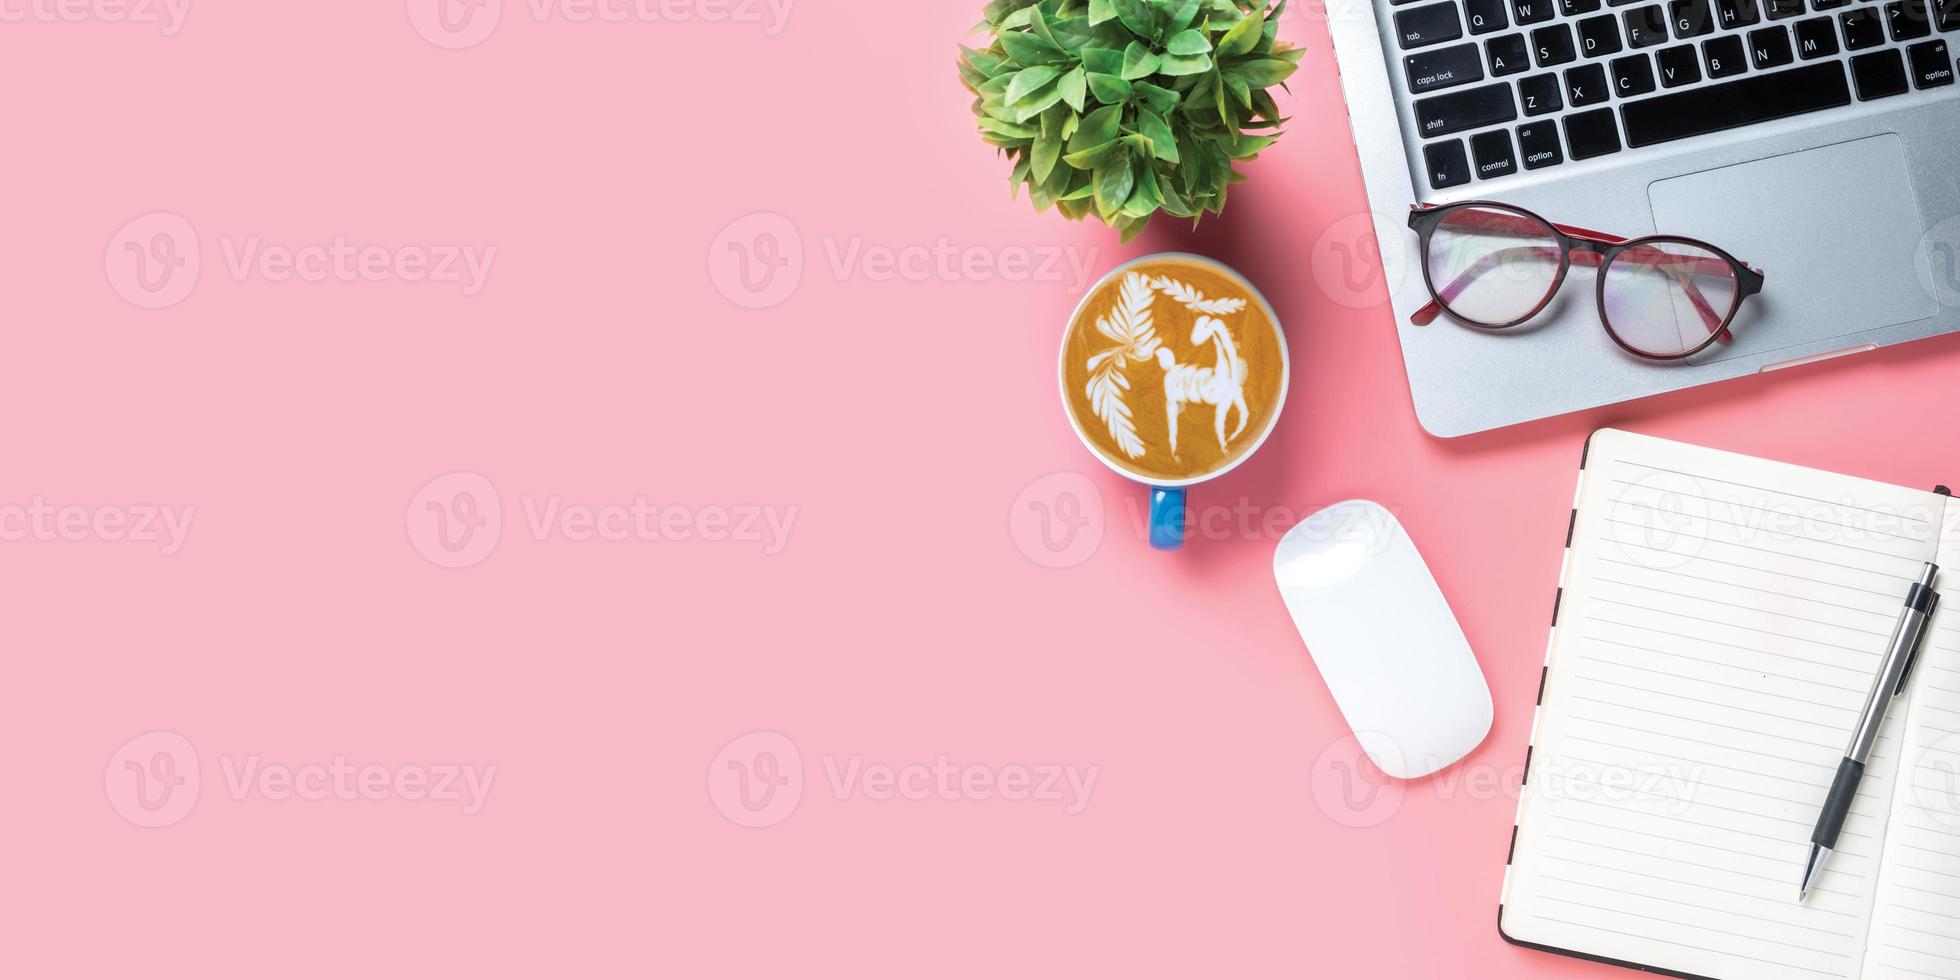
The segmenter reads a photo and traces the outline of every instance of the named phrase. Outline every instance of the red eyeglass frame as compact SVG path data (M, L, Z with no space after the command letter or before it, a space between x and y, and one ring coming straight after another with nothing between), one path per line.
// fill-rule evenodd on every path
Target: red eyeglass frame
M1709 330L1709 338L1688 351L1666 354L1643 350L1629 343L1613 327L1605 299L1607 276L1597 276L1596 302L1601 323L1614 343L1632 355L1651 360L1674 361L1692 358L1717 342L1732 343L1731 325L1745 300L1762 292L1766 274L1705 241L1675 235L1654 235L1630 239L1577 227L1553 223L1526 209L1501 202L1476 200L1445 204L1416 204L1410 212L1409 227L1418 234L1424 280L1432 300L1410 318L1413 325L1426 326L1443 313L1472 328L1495 331L1518 326L1540 315L1561 291L1576 254L1582 263L1603 270L1619 255L1644 245L1675 243L1702 249L1724 262L1738 287L1727 311L1718 315L1689 277L1685 268L1672 269ZM1536 225L1517 224L1511 229L1541 238L1547 229L1560 246L1558 273L1540 304L1524 316L1507 323L1491 324L1470 319L1449 308L1448 302L1466 285L1476 267L1445 288L1438 288L1430 272L1430 242L1435 231L1449 214L1477 207L1480 221L1502 231L1506 214L1528 219ZM1670 257L1692 265L1708 260L1688 256Z

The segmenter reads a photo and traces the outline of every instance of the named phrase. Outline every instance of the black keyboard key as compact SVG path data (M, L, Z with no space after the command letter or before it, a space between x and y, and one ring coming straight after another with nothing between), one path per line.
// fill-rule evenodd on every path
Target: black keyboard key
M1576 18L1599 11L1602 7L1602 0L1558 0L1560 12L1567 18Z
M1656 80L1649 59L1642 53L1611 61L1610 76L1614 91L1620 98L1630 98L1652 93L1656 88Z
M1884 43L1884 29L1877 11L1868 7L1848 11L1840 16L1843 29L1844 45L1847 50L1856 51L1878 46Z
M1929 37L1932 33L1931 11L1926 0L1896 0L1886 4L1884 10L1893 41L1903 42Z
M1764 6L1767 17L1772 20L1786 19L1801 16L1806 12L1805 0L1765 0Z
M1525 115L1529 117L1561 111L1564 107L1562 86L1558 74L1548 73L1523 79L1519 83L1519 93Z
M1934 40L1915 45L1908 49L1913 79L1918 88L1925 89L1954 84L1955 75L1955 62L1945 40Z
M1398 39L1402 48L1406 49L1422 47L1459 39L1463 36L1463 27L1454 3L1446 2L1398 11L1394 16Z
M1733 77L1744 73L1747 68L1747 56L1742 40L1739 36L1723 36L1704 42L1703 51L1707 69L1707 77L1712 80Z
M1693 45L1683 45L1662 50L1656 53L1661 85L1667 89L1698 82L1702 79L1698 53Z
M1520 126L1518 130L1518 144L1525 168L1531 170L1557 165L1564 161L1557 123L1550 120Z
M1654 88L1654 65L1646 60L1646 55L1633 55L1613 60L1613 93L1622 98L1633 98L1651 93Z
M1748 36L1750 52L1754 66L1759 70L1767 70L1791 64L1795 60L1788 30L1781 26L1775 26L1751 32Z
M1556 11L1555 0L1512 0L1512 9L1515 23L1521 26L1545 22L1552 19Z
M1419 135L1428 138L1509 122L1517 119L1517 106L1508 82L1471 89L1462 90L1418 100L1414 103Z
M1405 56L1404 61L1410 91L1417 94L1480 81L1484 78L1481 52L1476 44L1466 44Z
M1565 119L1566 133L1571 159L1582 160L1619 152L1621 147L1613 111L1609 108L1571 115Z
M1808 60L1836 55L1840 52L1833 18L1821 17L1799 22L1794 26L1798 52L1803 59Z
M1486 46L1492 77L1501 77L1526 71L1531 66L1525 38L1521 35L1509 35L1487 41Z
M1893 49L1858 55L1852 59L1851 65L1859 100L1868 101L1904 94L1910 89L1904 60L1899 51Z
M1580 52L1584 57L1602 57L1620 52L1623 48L1619 26L1619 19L1611 13L1583 20L1577 23Z
M1539 67L1550 67L1566 64L1578 60L1572 33L1563 23L1532 31L1532 43Z
M1465 9L1471 35L1480 35L1507 28L1509 23L1505 0L1466 0Z
M1581 108L1606 102L1610 96L1609 84L1604 66L1589 63L1578 68L1568 69L1566 73L1566 100L1569 108Z
M1434 189L1440 190L1469 183L1472 174L1462 140L1450 140L1445 142L1430 144L1424 147L1424 155L1431 185Z
M1725 29L1735 29L1757 25L1761 20L1760 10L1755 0L1717 0L1718 23Z
M1846 6L1850 4L1853 0L1812 0L1812 7L1817 11L1821 12Z
M1940 31L1945 32L1960 30L1960 0L1936 0L1935 24Z
M1812 65L1628 103L1622 106L1629 144L1637 148L1847 105L1852 101L1843 68L1836 62L1821 62Z
M1666 11L1658 4L1625 11L1623 15L1628 44L1636 49L1665 43L1669 38Z
M1704 36L1713 32L1715 28L1715 15L1711 0L1672 0L1669 7L1669 14L1676 37L1682 39Z
M1469 140L1478 179L1491 179L1514 174L1518 169L1509 134L1506 130L1496 130L1475 135Z

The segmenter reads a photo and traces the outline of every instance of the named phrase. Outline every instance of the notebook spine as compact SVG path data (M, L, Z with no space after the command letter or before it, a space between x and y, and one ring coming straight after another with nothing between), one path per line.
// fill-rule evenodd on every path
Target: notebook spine
M1568 518L1567 534L1555 591L1551 620L1530 728L1531 736L1527 746L1520 785L1520 796L1508 848L1500 898L1500 921L1504 898L1508 897L1511 878L1511 869L1527 799L1524 789L1528 785L1549 675L1549 669L1557 635L1559 612L1563 599L1563 592L1571 562L1571 551L1576 535L1579 503L1583 495L1587 462L1589 457L1591 439L1589 435L1584 449Z

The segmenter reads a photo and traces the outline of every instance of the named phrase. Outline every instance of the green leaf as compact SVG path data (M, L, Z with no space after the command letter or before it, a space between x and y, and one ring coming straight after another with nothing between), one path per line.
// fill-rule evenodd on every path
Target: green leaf
M1157 35L1157 28L1150 7L1142 0L1112 0L1119 19L1130 32L1140 38L1154 40Z
M1253 106L1262 119L1276 121L1281 118L1276 103L1267 91L1261 89L1252 91Z
M1118 136L1121 120L1122 106L1110 105L1096 110L1085 117L1067 148L1072 153L1111 142Z
M1097 47L1087 47L1081 51L1081 61L1089 72L1115 75L1121 71L1123 60L1123 52L1111 48Z
M1034 33L1060 48L1067 49L1056 38L1042 14L1039 5L1032 5L1027 8L1029 25Z
M1122 141L1113 139L1100 145L1066 154L1063 159L1070 167L1080 170L1092 170L1098 168L1124 145Z
M1133 190L1122 211L1127 217L1146 218L1164 204L1154 169L1147 161L1137 161Z
M1209 54L1212 49L1211 43L1200 31L1188 29L1175 34L1166 42L1165 49L1168 54L1179 56L1191 56Z
M978 94L979 86L985 84L988 80L986 75L966 61L962 60L956 65L963 85L976 94Z
M1095 187L1094 196L1098 210L1106 219L1118 213L1127 201L1133 189L1135 181L1128 151L1120 148L1095 169Z
M1034 126L992 118L983 118L980 122L980 127L985 131L992 132L1006 137L1024 139L1030 139L1038 136L1038 130Z
M1249 136L1240 138L1232 148L1232 157L1239 159L1247 159L1253 157L1271 145L1277 140L1277 136L1268 135L1266 136Z
M1181 100L1178 93L1149 82L1139 81L1133 84L1134 91L1143 104L1153 111L1163 116L1169 116Z
M1102 24L1117 17L1117 12L1111 0L1089 0L1088 11L1088 22L1093 26Z
M1174 33L1182 31L1189 27L1195 19L1202 5L1201 0L1177 0L1176 4L1170 10L1166 25L1167 32Z
M1013 60L1025 66L1054 63L1064 63L1073 59L1058 45L1036 34L1020 32L1009 32L999 36L999 42Z
M1036 185L1038 201L1055 201L1065 195L1069 188L1075 172L1072 168L1057 166L1052 169L1050 176Z
M1031 155L1031 172L1037 182L1046 182L1061 156L1062 142L1058 135L1043 134L1034 140Z
M1017 106L1025 101L1030 94L1054 81L1061 74L1057 69L1043 65L1039 65L1026 68L1014 75L1005 93L1005 99L1010 106Z
M1236 63L1230 70L1245 80L1249 85L1260 88L1266 88L1284 81L1295 71L1295 66L1287 61L1271 59L1258 59Z
M1157 69L1159 73L1172 77L1193 75L1209 71L1213 65L1209 54L1185 55L1164 54L1161 58Z
M1150 140L1153 155L1158 159L1174 164L1180 162L1174 133L1164 119L1147 109L1139 109L1138 114L1138 131Z
M1233 73L1227 73L1222 75L1227 87L1238 102L1249 110L1253 108L1249 86L1240 75Z
M1086 74L1084 68L1079 65L1062 77L1058 85L1062 100L1078 113L1083 109L1086 90Z
M1173 182L1166 178L1159 180L1159 193L1163 200L1163 209L1168 213L1177 217L1194 217L1196 212L1184 199L1177 190Z
M1086 77L1088 89L1098 102L1106 105L1126 102L1131 98L1134 91L1131 84L1114 74L1096 73L1089 73Z
M1015 114L1017 122L1024 122L1035 117L1052 106L1059 104L1062 97L1058 84L1053 82L1033 91L1021 102L1009 105Z
M1157 72L1162 61L1156 53L1152 52L1140 42L1132 41L1124 53L1124 59L1120 77L1125 80L1133 80L1145 78Z
M1238 56L1250 53L1261 38L1264 26L1264 19L1258 11L1254 11L1243 18L1227 32L1217 47L1219 54L1229 56Z
M977 50L961 45L963 60L990 77L997 74L1006 60L1002 55L995 53L990 50Z

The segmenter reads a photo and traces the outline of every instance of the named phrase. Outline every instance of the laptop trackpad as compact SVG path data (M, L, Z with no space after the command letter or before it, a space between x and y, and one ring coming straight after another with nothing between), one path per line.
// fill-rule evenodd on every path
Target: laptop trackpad
M1649 187L1657 231L1706 240L1767 273L1764 293L1739 313L1731 357L1841 336L1937 315L1940 305L1923 287L1917 271L1919 243L1925 227L1911 182L1904 143L1896 134L1886 134L1656 182Z

